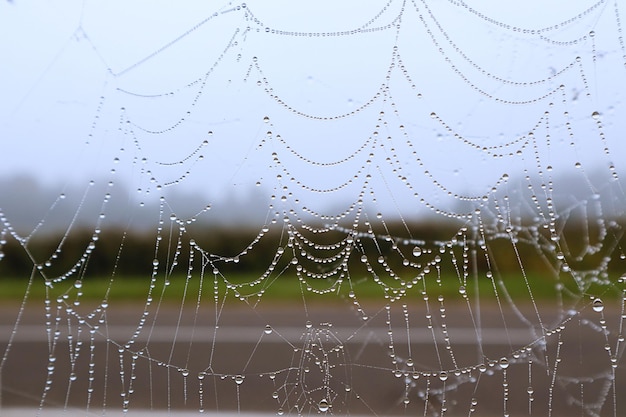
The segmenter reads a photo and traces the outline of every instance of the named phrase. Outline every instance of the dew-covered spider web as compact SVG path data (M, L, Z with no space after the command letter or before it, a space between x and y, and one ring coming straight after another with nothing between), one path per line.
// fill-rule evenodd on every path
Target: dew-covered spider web
M30 2L15 0L0 4L1 105L0 250L0 412L4 415L137 415L147 411L171 414L502 416L625 416L624 351L626 286L624 160L626 156L626 49L623 26L626 4L622 0L530 2L392 0L379 2L337 1L163 2Z

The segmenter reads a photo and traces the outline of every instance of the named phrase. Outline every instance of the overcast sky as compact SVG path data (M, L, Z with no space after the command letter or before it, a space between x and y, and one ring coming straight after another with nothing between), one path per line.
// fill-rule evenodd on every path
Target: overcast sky
M402 11L402 2L329 2L251 1L246 4L221 2L113 1L26 1L0 2L0 139L2 147L1 177L27 174L61 192L67 184L84 186L91 180L117 182L139 202L162 194L162 187L203 196L203 204L246 193L259 182L266 195L290 192L308 205L329 207L328 201L356 201L367 173L383 210L415 205L415 191L435 206L452 207L459 202L447 194L484 196L506 174L518 178L554 167L551 176L570 175L582 184L586 175L620 164L626 154L624 104L626 81L624 41L619 36L613 2L592 3L579 1L544 2L472 2L474 10L453 2L408 2ZM537 144L519 147L516 140L533 130ZM601 130L590 115L597 110L601 116ZM407 175L411 188L397 179ZM12 196L2 195L0 206Z

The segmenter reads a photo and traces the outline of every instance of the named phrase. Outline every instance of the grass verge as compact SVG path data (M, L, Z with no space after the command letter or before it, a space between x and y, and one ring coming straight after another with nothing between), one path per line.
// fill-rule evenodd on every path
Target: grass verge
M103 299L137 301L145 300L149 295L155 300L176 302L182 300L213 299L216 290L220 298L227 294L237 298L247 298L253 301L260 297L277 301L301 299L303 294L308 298L332 300L337 298L380 299L385 296L396 297L423 298L424 294L434 299L442 295L446 300L455 299L462 300L464 290L469 298L479 294L482 299L511 297L516 301L524 300L531 301L531 297L537 299L554 299L558 296L577 297L583 292L588 295L612 292L610 288L596 285L583 289L538 274L525 277L517 275L504 276L493 280L486 277L469 278L464 286L457 276L426 277L413 285L401 285L395 281L375 282L371 277L355 278L339 282L328 279L320 280L299 280L294 274L262 280L255 285L254 276L246 275L228 276L228 285L223 277L210 274L203 277L195 276L172 275L167 278L159 277L151 284L150 277L122 276L113 279L100 277L86 278L77 284L73 279L56 283L51 287L47 287L42 279L35 277L29 287L27 279L0 278L0 300L21 300L28 290L28 299L55 299L62 296L70 301L77 299L94 301Z

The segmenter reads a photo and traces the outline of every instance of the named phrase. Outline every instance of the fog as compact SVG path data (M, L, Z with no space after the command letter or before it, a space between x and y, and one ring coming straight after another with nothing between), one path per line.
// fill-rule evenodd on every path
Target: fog
M83 185L79 184L63 185L45 184L30 174L22 174L0 179L1 211L19 235L26 236L34 232L41 235L62 233L70 229L92 229L100 219L100 213L106 212L103 224L107 227L138 232L153 230L160 216L164 218L159 199L150 199L141 204L136 196L121 182L110 188L106 181L94 181L94 185ZM182 218L192 218L204 209L204 214L197 215L197 221L201 223L226 226L259 227L266 220L268 199L258 188L250 187L249 192L221 196L215 204L209 206L208 211L206 197L195 193L176 190L166 193L168 201L176 202L167 205L167 217L172 211ZM109 192L111 198L103 209L103 196Z

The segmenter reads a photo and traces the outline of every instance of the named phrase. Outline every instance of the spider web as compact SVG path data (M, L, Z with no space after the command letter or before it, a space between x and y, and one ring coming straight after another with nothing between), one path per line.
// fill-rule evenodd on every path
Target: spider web
M3 49L43 71L22 85L18 67L2 69L8 92L3 130L6 173L27 169L40 177L4 180L0 204L0 278L19 286L22 296L3 301L0 408L8 415L142 413L271 413L281 415L551 415L618 416L626 412L620 396L623 367L626 273L622 243L625 197L619 175L621 171L626 56L621 19L622 1L577 2L558 5L404 1L375 4L263 2L122 7L88 2L55 13L36 39L3 36ZM20 2L2 5L5 27L32 27L44 14ZM37 62L26 46L43 42L56 26L61 40ZM124 295L139 285L141 297L131 301ZM62 186L41 183L59 177Z

